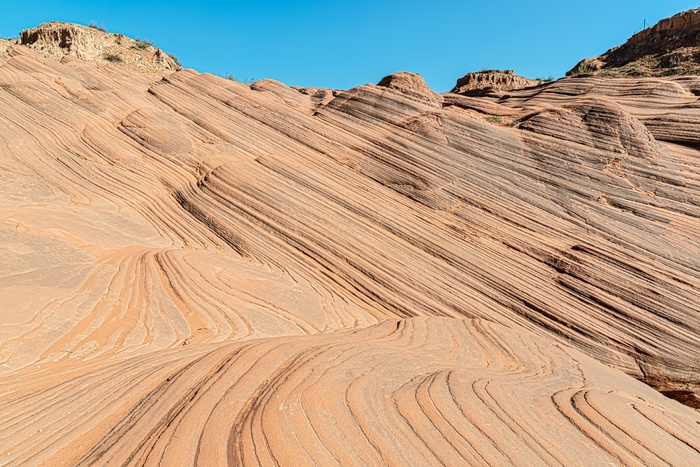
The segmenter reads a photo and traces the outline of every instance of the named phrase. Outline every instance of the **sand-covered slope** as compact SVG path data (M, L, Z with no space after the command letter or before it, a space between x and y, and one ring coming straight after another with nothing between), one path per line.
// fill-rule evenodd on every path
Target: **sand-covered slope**
M537 88L478 98L432 92L418 75L402 73L343 92L295 90L270 79L246 85L185 69L158 80L122 66L68 59L49 61L24 46L10 44L0 57L0 456L13 465L108 464L157 465L298 464L627 463L692 465L700 462L700 414L634 379L641 379L696 405L700 370L700 244L699 78L619 80L568 79Z

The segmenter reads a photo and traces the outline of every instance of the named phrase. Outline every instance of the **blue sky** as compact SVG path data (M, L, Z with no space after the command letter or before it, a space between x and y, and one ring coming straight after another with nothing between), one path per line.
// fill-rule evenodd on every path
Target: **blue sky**
M361 84L378 82L384 75L399 71L419 72L435 91L448 91L461 75L483 68L514 69L516 73L530 77L549 76L561 77L582 58L597 55L623 42L646 22L653 24L663 18L700 5L698 1L666 0L616 0L576 2L554 1L457 1L435 0L371 1L361 0L352 2L311 0L289 2L266 0L241 2L203 1L54 1L34 0L30 2L5 2L0 13L0 37L17 37L20 31L54 19L84 24L94 21L105 26L109 31L150 40L168 52L177 55L185 66L204 72L231 74L241 79L273 78L294 85L345 89Z

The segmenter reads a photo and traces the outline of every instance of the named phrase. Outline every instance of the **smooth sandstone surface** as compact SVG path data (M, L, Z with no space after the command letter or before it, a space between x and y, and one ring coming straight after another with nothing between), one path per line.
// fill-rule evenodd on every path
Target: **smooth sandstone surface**
M379 82L340 92L293 89L270 79L247 85L186 69L159 79L121 67L72 59L50 60L25 47L0 42L0 463L11 465L262 465L603 464L700 464L700 414L637 380L697 398L700 372L700 78L634 79L571 78L534 88L473 97L433 93L418 75L400 72Z

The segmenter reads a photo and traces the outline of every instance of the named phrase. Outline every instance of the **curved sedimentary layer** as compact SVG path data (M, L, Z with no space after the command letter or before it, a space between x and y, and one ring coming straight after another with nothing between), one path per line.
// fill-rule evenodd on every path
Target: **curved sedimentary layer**
M661 396L623 372L696 403L700 370L700 244L700 161L696 142L698 80L639 80L567 79L545 86L479 98L434 94L417 75L403 73L343 92L295 90L271 79L248 85L184 69L159 80L121 68L73 60L45 61L23 46L9 45L0 59L0 298L0 438L9 462L170 463L171 458L206 464L305 460L321 463L432 463L573 462L578 459L634 463L698 463L697 412Z
M698 459L700 416L627 376L622 375L570 349L484 321L437 318L390 320L361 330L302 337L280 337L199 349L165 352L118 361L107 366L87 365L67 381L50 371L1 385L0 430L17 432L16 438L0 440L5 460L18 464L213 465L383 464L398 465L512 464L579 464L585 451L585 463L629 463L689 465Z

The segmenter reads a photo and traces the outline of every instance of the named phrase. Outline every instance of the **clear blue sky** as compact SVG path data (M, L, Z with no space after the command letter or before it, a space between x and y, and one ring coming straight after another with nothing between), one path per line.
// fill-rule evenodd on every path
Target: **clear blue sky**
M109 31L150 40L163 49L178 56L185 66L204 72L234 75L239 78L272 78L293 85L346 89L361 84L378 82L384 75L398 71L419 72L435 91L448 91L462 74L484 67L510 69L529 77L553 75L560 78L582 58L597 55L623 42L646 22L651 24L681 11L700 6L700 1L668 0L511 1L381 0L336 1L302 0L285 2L268 0L234 1L78 1L5 1L0 9L0 37L17 37L20 31L53 19L84 24L94 21L105 26Z

